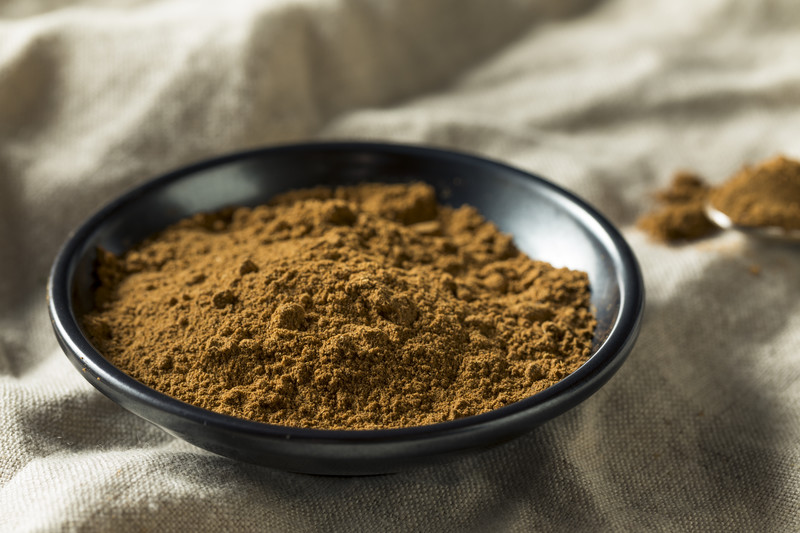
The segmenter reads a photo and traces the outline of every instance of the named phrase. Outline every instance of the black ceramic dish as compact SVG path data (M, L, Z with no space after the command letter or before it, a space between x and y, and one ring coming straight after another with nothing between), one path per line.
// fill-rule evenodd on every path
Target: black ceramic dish
M325 143L277 147L240 153L196 164L145 183L100 210L71 235L53 264L48 289L50 315L59 342L72 363L93 386L126 409L197 446L234 459L297 472L337 475L384 474L419 464L439 462L454 455L500 443L521 434L577 405L604 384L625 360L638 334L644 299L643 282L633 253L618 232L598 213L576 197L538 177L492 161L453 152L410 146L356 143ZM196 212L216 210L229 205L256 205L285 190L321 185L352 184L365 181L403 182L421 180L434 185L442 202L456 206L467 203L475 206L490 220L514 236L517 246L534 258L588 272L599 322L593 355L587 363L553 387L517 403L484 414L432 425L388 430L317 430L267 425L210 412L179 401L144 386L110 364L86 339L75 317L90 308L95 250L99 245L118 254L167 225Z

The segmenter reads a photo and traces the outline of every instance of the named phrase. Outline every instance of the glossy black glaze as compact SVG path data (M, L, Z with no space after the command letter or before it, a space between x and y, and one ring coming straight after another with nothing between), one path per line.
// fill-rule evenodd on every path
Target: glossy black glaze
M543 179L499 163L459 153L415 146L360 143L321 143L276 147L239 153L202 162L149 181L101 209L72 234L53 264L48 287L49 309L54 330L67 356L93 386L128 410L199 447L235 459L291 471L333 475L355 475L393 472L415 465L440 462L457 454L494 445L519 435L580 403L607 381L628 355L638 334L644 302L644 287L635 257L616 229L583 201ZM389 430L316 430L267 425L226 416L191 406L148 388L114 367L92 347L80 329L75 315L91 308L92 270L97 245L119 254L151 233L195 212L216 210L226 205L258 205L281 191L317 185L352 184L365 181L403 182L422 180L435 186L441 202L455 206L468 202L514 237L518 246L534 258L588 272L599 321L593 356L584 366L554 386L525 400L491 412L441 424Z

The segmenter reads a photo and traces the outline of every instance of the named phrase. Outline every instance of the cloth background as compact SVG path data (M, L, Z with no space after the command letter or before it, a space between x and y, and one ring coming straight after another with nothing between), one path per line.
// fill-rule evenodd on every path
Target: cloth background
M8 0L0 3L0 486L0 531L331 531L335 530L528 531L800 531L800 249L726 234L682 247L650 243L635 227L635 220L649 205L649 194L680 168L696 169L717 184L738 168L778 153L800 157L800 4L793 0L636 1L632 0L298 0L205 2L173 0L57 1ZM584 197L620 227L640 261L649 293L640 341L621 370L604 388L577 408L508 444L441 466L370 478L326 478L293 474L237 463L191 447L121 409L86 383L58 348L46 314L45 287L49 265L68 232L102 204L133 186L177 166L233 150L306 139L367 139L430 144L483 154L541 174Z

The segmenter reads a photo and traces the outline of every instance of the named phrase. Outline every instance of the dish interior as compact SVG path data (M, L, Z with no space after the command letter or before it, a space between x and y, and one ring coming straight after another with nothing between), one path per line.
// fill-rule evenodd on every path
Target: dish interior
M503 231L512 234L518 247L532 258L546 261L554 265L587 272L591 283L592 299L598 321L594 342L595 351L609 335L614 326L620 303L621 295L614 262L605 251L610 245L594 219L545 182L534 181L510 171L498 173L497 168L475 167L460 161L418 160L397 154L322 151L312 156L293 152L273 153L200 169L194 173L169 177L105 211L103 223L88 237L79 253L80 259L75 270L72 289L73 307L80 314L92 309L93 271L97 246L121 254L148 236L194 213L213 211L229 206L253 206L265 203L276 194L294 189L325 185L333 187L371 181L393 183L423 181L435 187L440 203L456 207L466 203L472 205Z

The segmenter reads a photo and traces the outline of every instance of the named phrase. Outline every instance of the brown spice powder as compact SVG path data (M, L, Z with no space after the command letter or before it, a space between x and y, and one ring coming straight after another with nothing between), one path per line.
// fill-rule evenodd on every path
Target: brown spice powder
M773 226L788 230L800 230L800 162L779 156L766 161L755 167L745 167L722 185L711 192L710 200L713 205L726 214L735 224L743 226Z
M656 200L662 206L642 216L636 225L656 240L667 242L698 239L716 232L719 228L706 216L704 206L707 201L728 216L734 224L747 227L760 227L771 226L789 230L800 230L800 162L782 156L778 156L753 167L746 166L717 188L711 188L701 177L689 172L677 172L668 188L656 193Z
M369 185L296 191L276 198L270 205L200 214L172 226L121 257L100 251L97 270L96 310L83 318L84 327L97 348L119 368L147 385L176 398L210 410L252 420L291 426L356 429L400 427L440 422L487 411L523 399L554 384L584 363L590 354L596 322L590 310L590 292L586 274L535 261L518 251L511 239L469 206L454 209L437 205L433 189L426 185Z
M711 188L700 177L693 173L684 171L680 171L675 174L669 187L656 192L655 199L662 207L644 215L637 222L638 227L649 234L655 240L667 242L698 239L709 235L717 231L718 227L706 216L704 206Z

